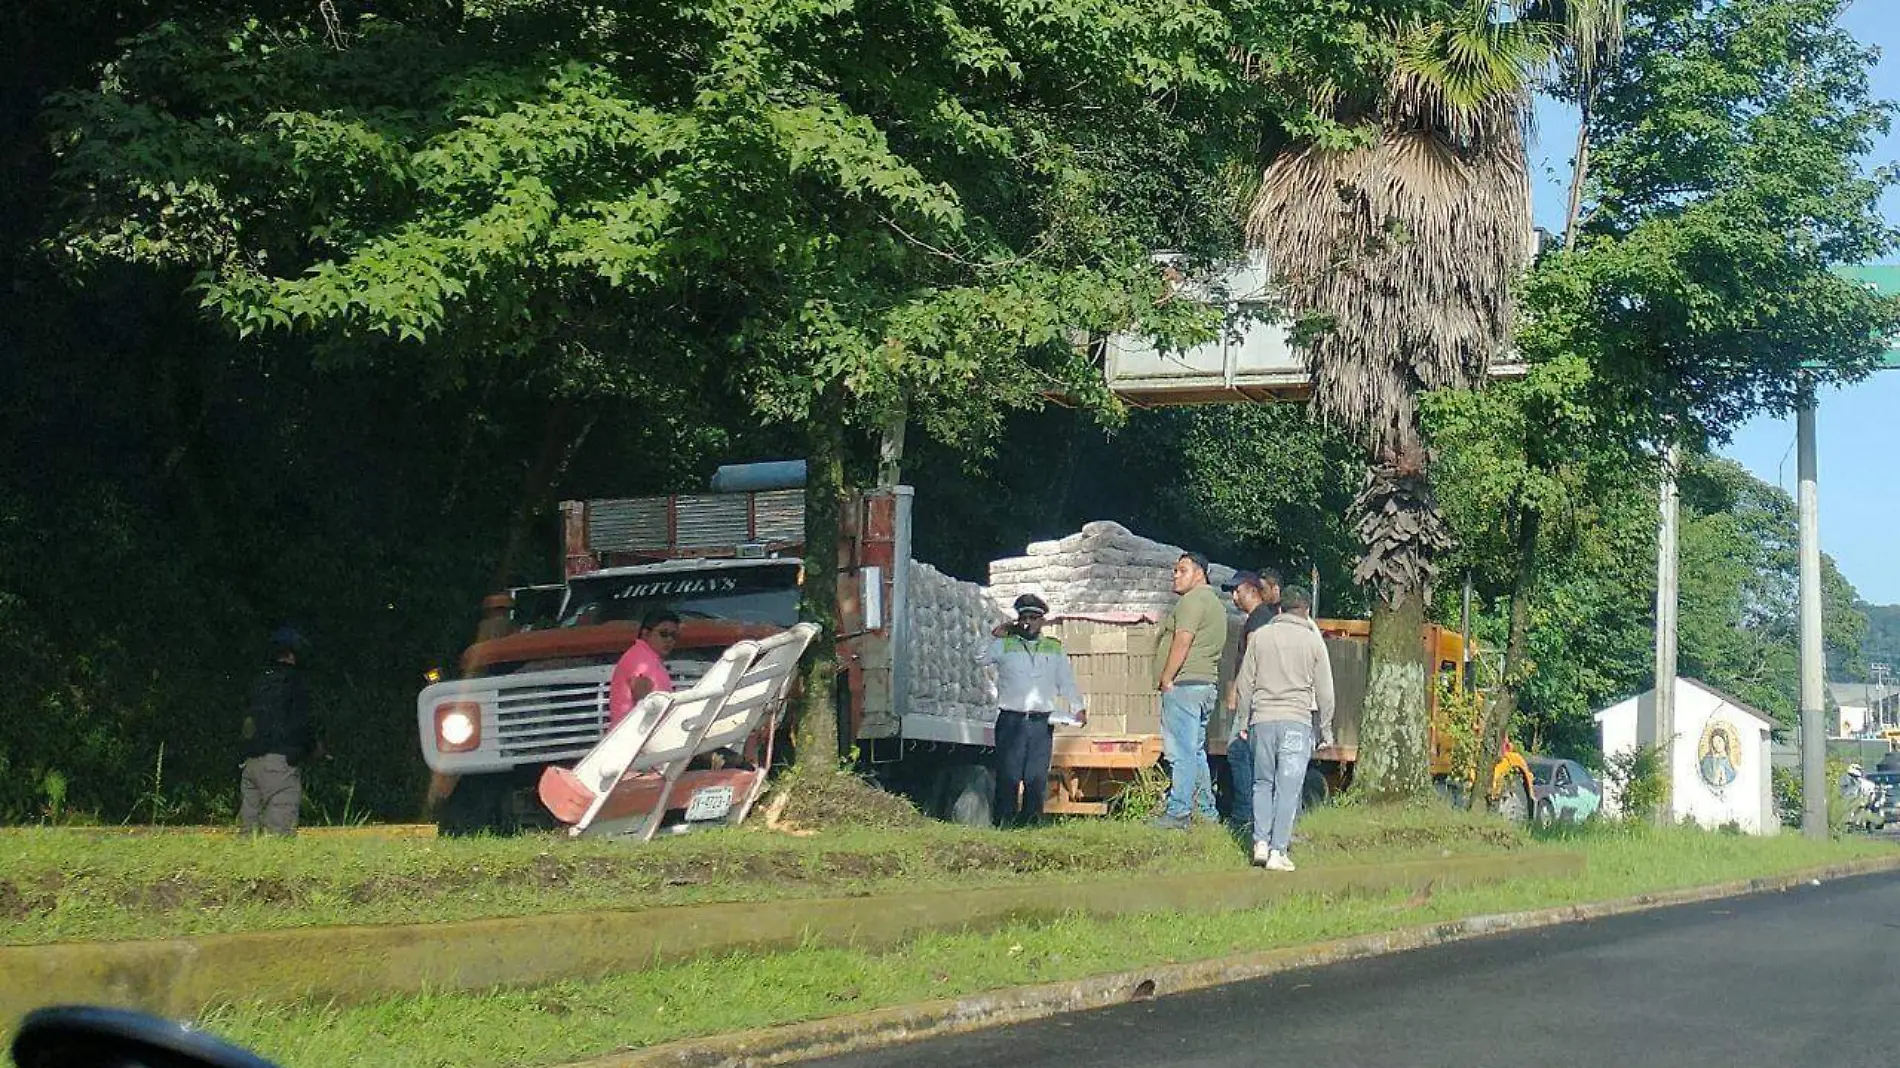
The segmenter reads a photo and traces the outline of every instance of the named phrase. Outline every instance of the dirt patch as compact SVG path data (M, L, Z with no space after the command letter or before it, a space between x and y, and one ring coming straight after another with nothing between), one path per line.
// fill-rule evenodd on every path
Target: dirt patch
M901 874L906 868L905 858L893 853L853 853L839 852L822 854L817 861L818 869L826 875L848 880L893 878Z
M925 826L928 820L909 801L854 775L819 771L789 776L777 789L789 791L789 798L780 815L780 824L810 830L834 828L865 828L898 829Z
M24 892L10 880L0 880L0 917L12 921L23 921L46 909L40 902L37 895L30 895Z
M135 911L162 912L175 910L189 903L194 904L204 901L207 895L205 886L180 872L154 881L122 887L115 896L116 903L122 908Z

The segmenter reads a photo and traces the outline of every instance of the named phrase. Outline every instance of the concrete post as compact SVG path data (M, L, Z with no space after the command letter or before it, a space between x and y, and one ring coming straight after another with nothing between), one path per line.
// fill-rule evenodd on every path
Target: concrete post
M1798 413L1799 609L1800 706L1803 797L1803 832L1812 839L1828 836L1826 764L1826 731L1824 721L1824 662L1818 512L1816 408L1812 391L1806 392Z
M1668 792L1657 812L1657 822L1666 825L1673 822L1674 796L1675 683L1677 672L1679 586L1678 581L1678 546L1679 500L1676 476L1679 464L1679 449L1673 443L1666 448L1662 463L1657 565L1658 585L1656 608L1655 665L1655 735L1648 743L1656 750Z

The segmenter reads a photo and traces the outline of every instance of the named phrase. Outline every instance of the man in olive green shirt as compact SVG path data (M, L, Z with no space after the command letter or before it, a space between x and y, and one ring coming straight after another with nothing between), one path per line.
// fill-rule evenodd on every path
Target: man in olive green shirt
M1180 599L1160 624L1155 652L1156 684L1161 694L1161 714L1164 755L1170 766L1171 781L1165 811L1156 821L1160 827L1186 830L1196 812L1212 822L1217 820L1210 771L1206 756L1206 729L1217 700L1220 662L1227 635L1226 611L1208 581L1208 561L1202 554L1184 553L1173 568L1173 589Z

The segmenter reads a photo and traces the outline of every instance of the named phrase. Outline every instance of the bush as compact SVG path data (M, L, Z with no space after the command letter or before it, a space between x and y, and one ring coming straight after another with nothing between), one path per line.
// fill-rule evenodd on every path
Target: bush
M1633 822L1652 822L1664 807L1669 797L1669 785L1663 768L1660 749L1650 746L1627 750L1607 757L1604 766L1604 775L1618 801L1623 820Z

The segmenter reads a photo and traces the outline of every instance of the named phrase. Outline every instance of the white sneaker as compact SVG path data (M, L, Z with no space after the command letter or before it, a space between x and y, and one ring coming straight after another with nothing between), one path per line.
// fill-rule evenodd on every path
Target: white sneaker
M1274 854L1266 842L1255 842L1252 851L1252 864L1256 866L1270 866Z
M1266 868L1273 871L1292 872L1296 870L1296 866L1287 854L1277 851L1270 851L1264 862Z

